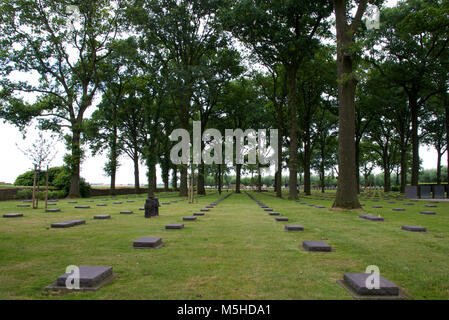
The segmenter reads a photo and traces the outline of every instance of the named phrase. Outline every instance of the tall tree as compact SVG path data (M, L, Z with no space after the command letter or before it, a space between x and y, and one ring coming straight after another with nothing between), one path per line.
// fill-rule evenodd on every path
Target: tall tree
M70 130L69 146L71 153L69 160L71 172L71 182L69 196L74 197L80 196L80 186L81 139L84 113L91 105L100 84L100 66L112 51L109 46L119 32L120 1L95 0L91 1L39 0L17 0L15 1L3 1L0 5L0 41L2 49L0 53L0 65L1 85L3 89L3 100L7 101L2 105L0 116L10 122L20 127L26 126L32 119L39 118L45 128L49 128L59 132L66 127ZM30 105L17 99L15 93L34 93L37 97L36 102ZM26 74L35 73L38 81L31 81L33 77L10 77L13 71ZM79 18L70 24L74 10L79 12Z
M223 14L226 28L255 54L265 65L273 66L277 61L284 66L287 77L289 117L290 122L289 169L290 174L289 181L289 199L297 199L298 133L296 85L296 76L303 60L314 52L319 43L319 36L326 34L329 29L327 18L331 13L331 3L327 1L314 1L310 2L293 0L283 1L245 0L243 1L230 1L230 9Z

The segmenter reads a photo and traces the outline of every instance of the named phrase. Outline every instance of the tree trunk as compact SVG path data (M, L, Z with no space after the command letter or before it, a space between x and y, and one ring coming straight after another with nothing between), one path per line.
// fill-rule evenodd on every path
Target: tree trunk
M356 84L356 80L353 73L353 60L350 52L350 48L352 44L352 34L347 26L346 7L346 1L340 1L334 0L337 32L337 60L338 82L339 120L338 143L339 168L338 185L335 202L332 207L348 209L355 209L360 208L360 204L358 200L357 191L355 152L355 112L354 99Z
M222 190L222 165L220 164L218 164L218 191L221 196Z
M311 157L310 144L310 139L309 134L306 133L306 135L304 143L304 193L307 195L311 195L311 165L310 161Z
M206 195L205 186L205 167L204 163L202 163L198 165L198 169L197 186L197 191L199 195Z
M80 197L80 163L81 158L80 139L81 133L79 128L78 130L79 124L77 124L72 126L72 134L71 149L72 153L70 162L71 178L70 188L68 196L72 198Z
M134 174L135 186L135 190L136 194L138 194L140 189L139 172L139 157L137 151L134 151L134 156L133 160L134 166Z
M412 169L411 186L418 186L419 180L419 151L418 122L418 109L417 100L415 92L411 92L409 96L409 107L411 111L412 131Z
M283 117L282 106L278 104L277 105L277 126L279 131L278 138L278 151L277 158L278 156L277 162L278 160L277 167L277 171L275 175L276 196L281 198L282 196L282 147Z
M360 140L356 138L355 141L355 157L356 177L357 189L357 193L360 194Z
M155 176L156 174L154 165L149 165L148 168L148 196L154 196L155 190L155 184L154 186Z
M289 199L294 200L298 199L297 190L297 169L298 163L297 159L298 145L298 127L297 118L296 85L296 78L298 66L296 65L291 65L286 67L288 78L288 91L289 99L288 99L290 118L290 135L289 158Z
M173 191L177 191L178 187L177 186L177 167L176 165L173 169L172 176L172 185Z
M445 110L445 118L446 136L446 143L449 147L449 103L445 92L444 104ZM449 185L449 148L447 150L447 181Z
M235 192L237 193L241 193L240 189L241 183L241 170L242 164L236 164L236 185Z
M437 173L436 171L437 177L437 184L440 185L441 183L441 159L442 155L441 150L437 150Z

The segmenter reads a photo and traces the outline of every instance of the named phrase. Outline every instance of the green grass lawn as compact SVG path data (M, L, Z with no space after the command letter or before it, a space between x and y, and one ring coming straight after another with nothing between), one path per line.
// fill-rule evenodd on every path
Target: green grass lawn
M160 207L160 217L145 219L143 212L138 210L144 203L144 194L140 198L117 196L124 202L120 205L112 204L113 200L101 201L105 197L93 198L93 204L80 199L77 205L90 205L92 209L74 209L74 205L63 199L54 207L63 209L61 213L45 213L43 209L17 208L18 201L0 202L0 213L21 212L26 217L11 219L0 218L0 299L353 299L337 282L347 272L364 272L368 265L379 266L381 275L397 284L412 299L449 299L449 203L439 202L436 208L424 208L425 202L413 202L414 206L403 206L404 201L391 204L383 196L376 202L370 199L362 199L365 213L380 214L386 222L372 222L357 218L361 211L355 212L330 210L333 198L333 193L322 196L319 192L300 199L306 203L325 205L325 210L273 197L273 193L250 193L291 220L278 223L245 194L234 194L195 222L183 222L187 228L180 230L164 230L165 224L182 222L182 217L190 215L221 196L212 192L208 196L200 198L198 204L189 204L185 201ZM63 274L67 265L91 265L112 266L119 277L96 292L72 293L63 294L44 291L45 287L55 281L57 276ZM130 248L134 240L144 236L161 236L166 245L158 250L138 250ZM301 247L303 240L324 240L334 248L332 253L306 253ZM49 224L73 219L85 219L87 224L67 229L52 229ZM401 230L401 225L421 225L429 230L425 233L414 233ZM304 232L283 232L284 224L302 224L305 228ZM111 220L92 220L95 214L111 214ZM421 210L432 210L438 213L434 216L420 215ZM133 210L135 214L127 215L118 214L122 210ZM406 208L405 212L392 212L395 207ZM107 203L107 207L96 207L96 203ZM382 205L383 209L373 209L371 205ZM170 200L180 199L174 194L170 194ZM125 200L136 200L132 204Z

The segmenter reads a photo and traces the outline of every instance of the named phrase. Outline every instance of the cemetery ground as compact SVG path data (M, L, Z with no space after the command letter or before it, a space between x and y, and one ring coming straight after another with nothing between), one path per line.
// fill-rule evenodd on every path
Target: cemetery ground
M244 192L230 196L195 221L182 221L183 217L190 216L221 196L214 191L208 191L208 195L200 198L198 204L188 204L187 200L160 206L158 217L147 219L139 208L144 206L145 195L110 198L100 197L76 200L77 204L69 203L69 199L60 199L54 207L62 210L58 213L46 213L45 209L19 208L23 201L6 201L0 203L0 214L23 213L23 218L0 218L0 299L354 299L335 281L343 279L343 273L363 273L368 265L377 265L382 276L398 285L409 299L449 299L449 202L439 201L434 208L424 207L429 201L409 202L396 194L386 197L380 192L361 196L362 210L351 211L331 210L334 192L314 193L310 196L300 196L300 202L278 199L270 192L249 192L254 198L263 202L283 217L288 217L289 222L277 222ZM43 290L70 265L112 266L118 277L97 291L63 293ZM143 237L161 237L165 245L158 250L138 250L131 248L133 241ZM323 241L332 246L332 252L307 252L302 247L302 241ZM83 218L87 224L61 229L50 228L51 223ZM411 232L400 229L404 225L414 225L426 227L428 232ZM284 225L304 225L304 232L284 232ZM384 222L372 221L359 218L361 214L382 215ZM182 199L173 193L161 196L159 203ZM184 223L185 228L180 230L166 230L164 226L171 223ZM92 216L109 214L111 219L94 220ZM420 214L420 211L435 211L435 215ZM87 209L75 209L75 205L91 207ZM134 214L119 214L128 209ZM393 208L405 208L405 211L393 211ZM326 208L314 208L311 203Z

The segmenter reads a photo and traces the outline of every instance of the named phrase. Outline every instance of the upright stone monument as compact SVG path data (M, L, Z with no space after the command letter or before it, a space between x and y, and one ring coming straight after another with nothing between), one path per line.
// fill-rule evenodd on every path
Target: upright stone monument
M150 218L153 216L157 216L160 214L159 213L158 209L160 205L158 200L159 199L153 196L149 196L146 200L144 208L145 208L145 218Z
M434 198L437 199L444 199L445 197L445 187L442 185L436 185L432 187L433 191Z
M431 193L431 187L429 186L420 186L419 190L419 194L421 199L430 199L432 198Z
M406 198L411 199L416 199L418 196L418 190L417 186L406 186L405 189L405 194Z

